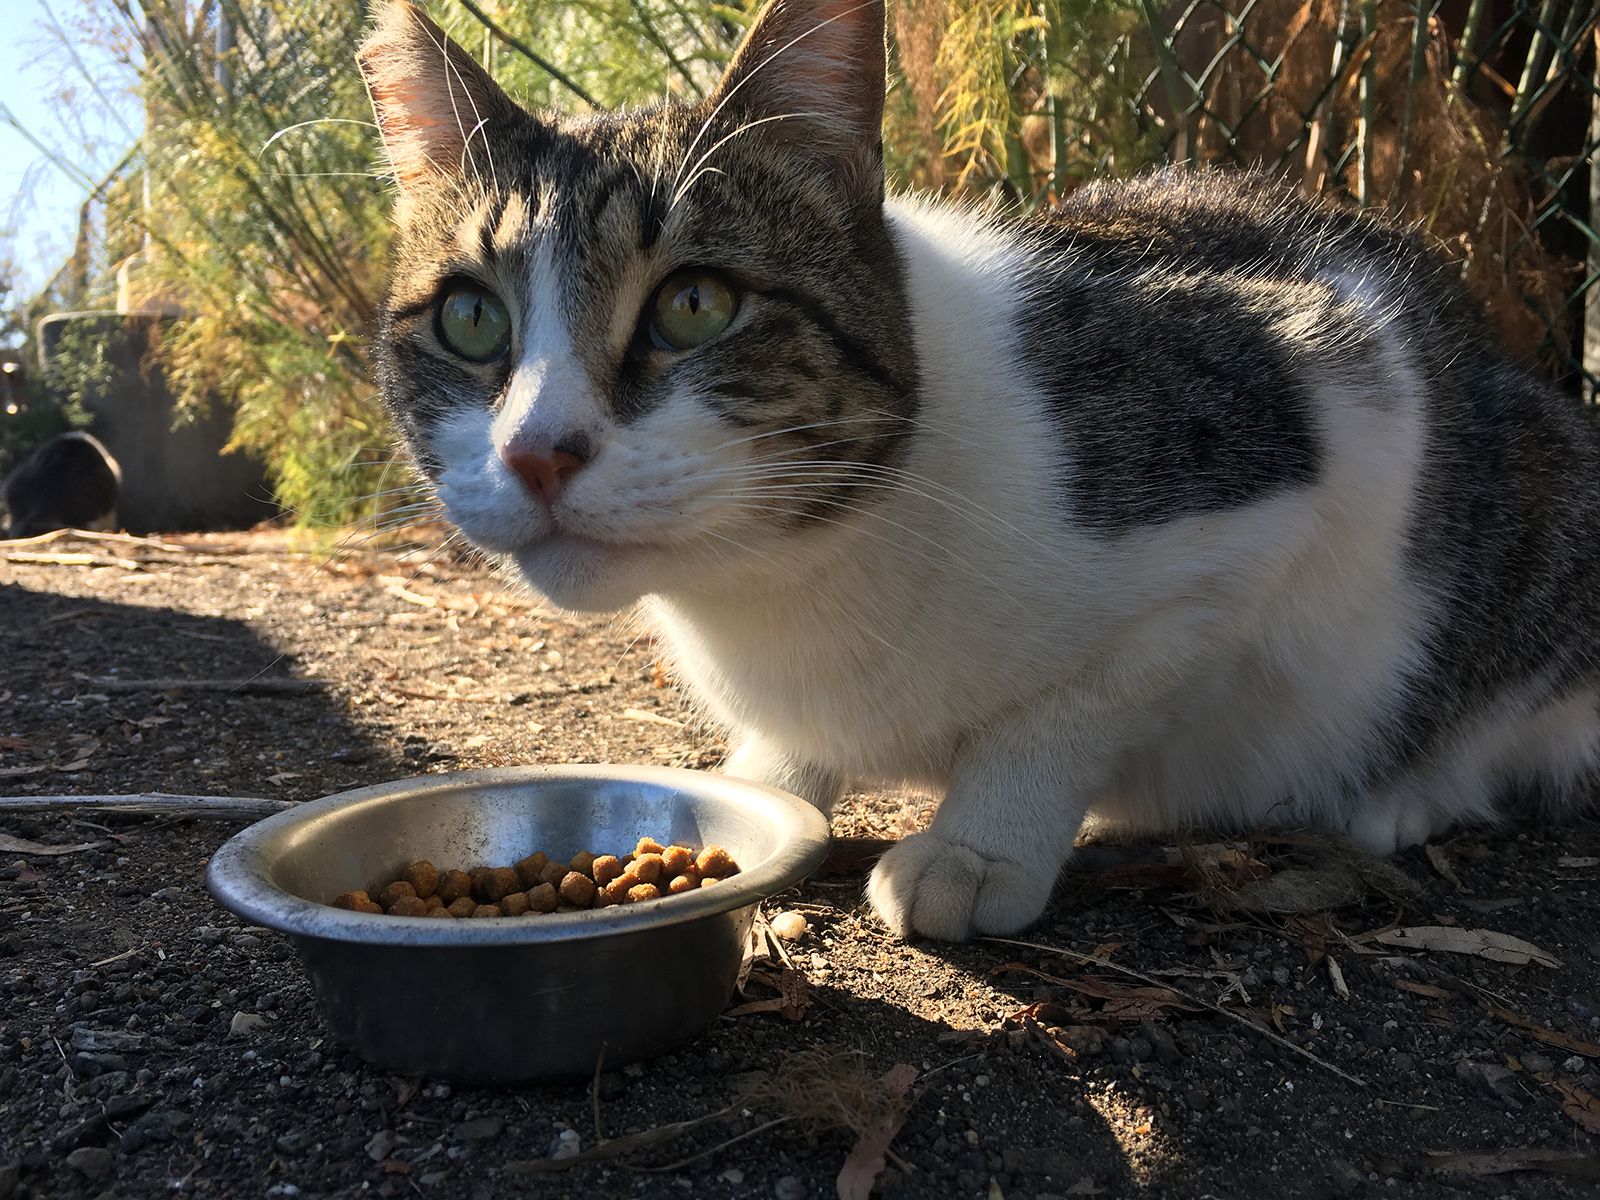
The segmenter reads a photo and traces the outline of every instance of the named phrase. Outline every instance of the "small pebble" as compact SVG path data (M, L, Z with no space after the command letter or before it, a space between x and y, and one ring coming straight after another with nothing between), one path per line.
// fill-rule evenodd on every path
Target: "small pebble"
M115 1162L112 1150L100 1147L82 1147L71 1152L67 1157L68 1165L82 1174L90 1181L104 1180L111 1172Z
M805 1200L808 1194L805 1185L797 1176L787 1175L779 1178L774 1185L773 1193L777 1200Z
M454 1128L454 1135L458 1140L473 1141L489 1140L499 1136L505 1126L502 1118L490 1116L462 1122Z
M563 1131L551 1142L550 1159L561 1160L576 1157L581 1151L581 1136L574 1130L568 1129Z
M793 911L786 911L772 918L770 923L773 931L779 938L791 942L798 941L808 930L808 922L804 915Z

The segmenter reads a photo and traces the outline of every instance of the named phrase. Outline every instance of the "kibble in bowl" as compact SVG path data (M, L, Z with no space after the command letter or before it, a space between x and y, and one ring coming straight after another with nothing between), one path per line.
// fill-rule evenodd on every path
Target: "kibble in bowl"
M354 1051L385 1070L465 1081L506 1082L592 1074L603 1048L605 1069L663 1053L712 1022L729 1000L756 903L803 878L827 852L826 822L811 806L781 792L725 777L661 768L565 766L441 774L363 789L299 805L240 832L211 857L207 883L221 903L250 922L284 932L294 943L312 979L327 1028ZM699 860L712 847L721 847L740 870L707 884ZM502 890L493 902L475 894L472 873L482 866L487 888ZM655 882L629 868L652 854L660 860ZM586 892L572 876L594 888L589 908L576 903ZM650 979L649 1003L640 1003L640 979ZM418 906L420 920L391 915ZM675 847L695 852L692 864Z

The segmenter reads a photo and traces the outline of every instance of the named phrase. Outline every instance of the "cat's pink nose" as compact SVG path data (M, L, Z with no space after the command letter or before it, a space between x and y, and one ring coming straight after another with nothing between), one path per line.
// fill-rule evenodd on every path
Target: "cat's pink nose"
M522 479L532 494L547 505L553 504L570 480L585 465L585 460L577 455L549 447L537 447L530 449L515 449L508 447L501 451L502 461Z

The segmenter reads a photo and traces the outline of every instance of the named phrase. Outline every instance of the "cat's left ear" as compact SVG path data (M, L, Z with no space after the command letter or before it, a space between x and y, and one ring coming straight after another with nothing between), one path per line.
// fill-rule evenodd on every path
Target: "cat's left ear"
M882 125L886 79L885 12L883 0L770 0L758 16L720 82L710 104L751 121L763 121L759 136L784 146L786 151L814 162L851 202L876 207L884 200Z
M490 171L492 163L485 141L490 124L517 120L522 112L471 57L417 7L402 2L380 5L373 30L356 52L390 161L402 190L421 183Z

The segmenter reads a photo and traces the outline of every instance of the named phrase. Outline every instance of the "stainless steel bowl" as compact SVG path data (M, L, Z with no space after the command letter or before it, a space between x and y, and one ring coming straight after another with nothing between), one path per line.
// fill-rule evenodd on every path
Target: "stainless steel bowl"
M210 860L207 885L220 904L249 921L288 934L313 979L325 1020L334 1034L364 1058L389 1070L464 1081L513 1081L592 1072L603 1048L607 1067L658 1054L709 1025L730 998L757 901L796 882L821 862L830 840L825 817L795 796L746 781L684 770L652 767L548 766L461 772L399 781L330 796L269 817L230 839ZM692 846L723 845L741 866L741 874L690 894L592 911L486 920L444 920L361 914L328 906L346 889L378 890L418 858L447 866L507 865L538 849L560 859L580 851L625 852L645 835Z

